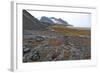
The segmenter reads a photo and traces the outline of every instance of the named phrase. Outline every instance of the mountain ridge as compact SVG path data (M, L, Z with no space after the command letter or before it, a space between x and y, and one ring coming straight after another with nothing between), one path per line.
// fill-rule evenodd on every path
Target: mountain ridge
M52 24L58 24L62 25L71 26L68 22L60 18L50 17L42 16L40 20L40 22L44 22Z
M47 25L41 23L38 19L31 15L28 11L24 10L23 11L23 29L30 30L45 30L47 27Z

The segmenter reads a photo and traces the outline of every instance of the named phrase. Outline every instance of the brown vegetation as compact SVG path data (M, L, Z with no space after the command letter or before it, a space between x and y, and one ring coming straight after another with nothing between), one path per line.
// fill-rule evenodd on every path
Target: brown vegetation
M54 32L61 33L65 35L67 35L77 36L82 35L90 35L90 31L88 30L82 30L69 28L65 27L67 28L56 27L52 27L52 30L53 28Z
M62 44L62 41L58 39L50 39L49 42L50 45L54 46L58 46Z

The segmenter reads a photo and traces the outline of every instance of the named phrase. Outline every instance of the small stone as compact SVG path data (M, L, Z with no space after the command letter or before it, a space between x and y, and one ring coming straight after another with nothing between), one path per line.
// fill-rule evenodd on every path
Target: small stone
M23 48L23 53L27 53L30 52L30 48Z
M31 58L32 61L36 61L40 59L40 56L38 51L33 51Z

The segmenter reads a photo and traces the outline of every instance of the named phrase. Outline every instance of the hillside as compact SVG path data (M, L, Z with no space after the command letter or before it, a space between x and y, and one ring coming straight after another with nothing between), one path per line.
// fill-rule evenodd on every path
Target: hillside
M28 30L38 30L36 31L41 30L46 30L48 26L46 25L41 23L38 19L33 16L28 12L25 10L23 10L23 29Z
M90 36L91 34L91 30L87 28L79 28L71 27L59 26L55 25L57 26L53 26L49 27L50 29L57 33L62 33L60 34L66 35L79 36Z

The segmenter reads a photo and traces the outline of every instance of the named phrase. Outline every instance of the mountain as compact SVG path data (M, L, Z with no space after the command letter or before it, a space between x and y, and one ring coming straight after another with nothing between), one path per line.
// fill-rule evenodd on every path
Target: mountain
M64 20L60 18L50 17L43 16L42 18L41 16L40 22L42 22L52 24L57 24L70 26L67 21Z
M51 20L49 20L51 19L45 16L44 16L42 17L41 17L40 21L43 22L53 24L53 21Z
M65 21L60 18L58 19L54 17L51 17L50 20L51 20L56 24L60 24L67 25L69 23Z
M33 16L28 12L25 10L23 10L23 29L30 30L46 30L47 26L47 25L41 23L38 19Z
M64 20L60 18L58 19L61 23L66 24L68 24L68 22L64 21Z

